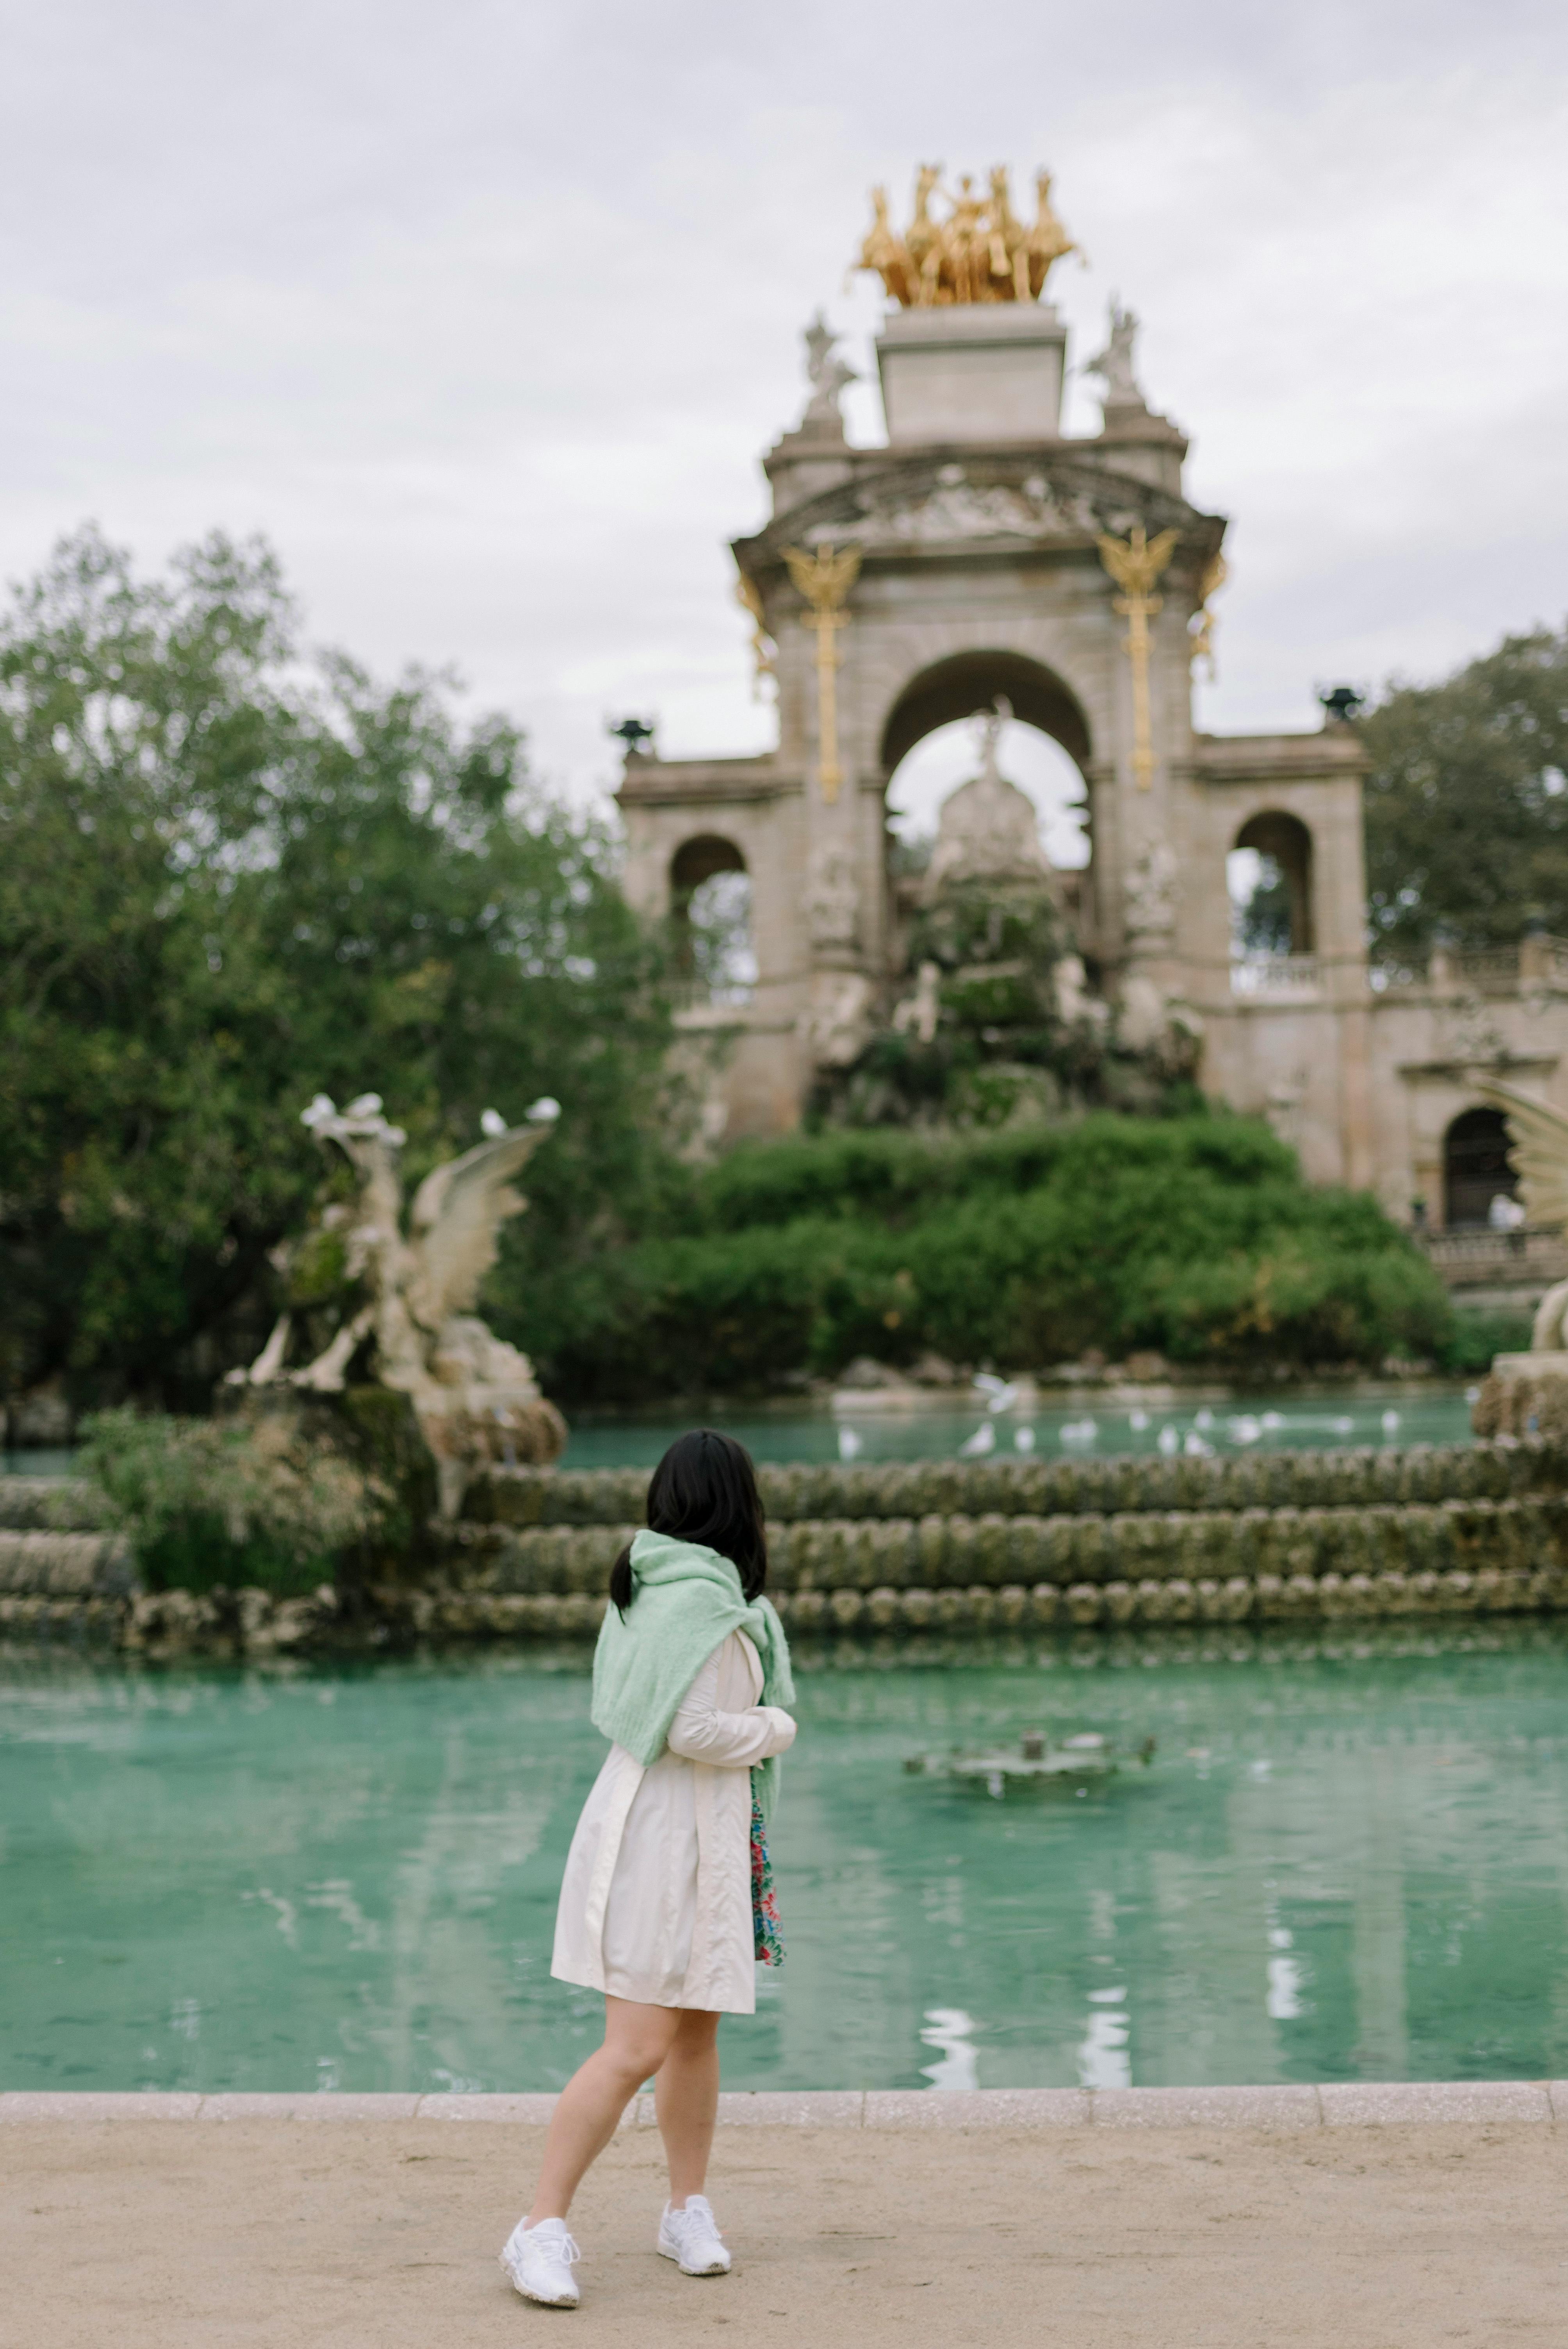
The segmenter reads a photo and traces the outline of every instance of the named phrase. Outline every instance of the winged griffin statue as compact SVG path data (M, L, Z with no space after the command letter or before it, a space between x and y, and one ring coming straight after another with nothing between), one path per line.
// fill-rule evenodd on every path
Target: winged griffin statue
M385 1117L380 1095L366 1092L340 1112L327 1096L319 1093L301 1119L323 1148L348 1162L358 1189L351 1206L326 1209L322 1226L342 1244L341 1287L355 1303L323 1350L295 1368L287 1363L304 1317L297 1304L284 1309L256 1361L230 1379L251 1389L284 1385L319 1395L343 1391L354 1359L365 1350L375 1381L407 1394L438 1468L443 1511L455 1514L469 1471L488 1460L547 1462L560 1454L567 1433L559 1413L542 1395L528 1360L471 1313L481 1282L496 1258L500 1225L527 1206L511 1181L553 1129L559 1106L548 1098L533 1103L522 1126L507 1127L495 1112L486 1112L484 1142L431 1171L416 1191L404 1232L400 1154L407 1134Z

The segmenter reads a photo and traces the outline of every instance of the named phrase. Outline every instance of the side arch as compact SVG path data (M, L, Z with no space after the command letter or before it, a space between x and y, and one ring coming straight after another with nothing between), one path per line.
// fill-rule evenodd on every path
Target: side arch
M1443 1138L1444 1227L1486 1226L1493 1199L1501 1195L1512 1201L1518 1195L1518 1177L1509 1163L1510 1139L1505 1114L1492 1107L1480 1106L1462 1112L1449 1123Z
M1009 651L975 648L940 659L908 680L899 691L883 723L880 747L882 768L890 772L919 741L944 725L975 715L1002 695L1011 703L1015 718L1055 739L1081 769L1087 771L1093 755L1088 719L1078 698L1057 675L1026 656Z
M1253 815L1238 829L1233 843L1233 850L1250 850L1272 861L1278 873L1289 936L1286 951L1294 955L1309 955L1316 951L1313 835L1307 826L1295 815L1280 811L1264 811Z

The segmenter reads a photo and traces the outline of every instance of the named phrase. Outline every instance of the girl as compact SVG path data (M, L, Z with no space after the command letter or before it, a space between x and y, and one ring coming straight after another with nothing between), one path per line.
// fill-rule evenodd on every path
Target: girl
M755 2011L754 1960L781 1961L764 1832L776 1795L779 1757L795 1739L789 1650L778 1614L762 1593L768 1568L762 1506L749 1454L734 1440L706 1429L683 1435L666 1451L648 1486L647 1524L615 1562L593 1667L593 1722L614 1744L583 1808L568 1856L558 1914L552 1973L605 1993L605 2041L566 2085L551 2122L536 2199L500 2255L517 2292L549 2305L575 2306L577 2247L564 2223L573 2194L643 2081L655 2075L655 2111L667 2158L670 2189L656 2247L690 2276L727 2273L731 2261L703 2189L717 2114L718 2014Z

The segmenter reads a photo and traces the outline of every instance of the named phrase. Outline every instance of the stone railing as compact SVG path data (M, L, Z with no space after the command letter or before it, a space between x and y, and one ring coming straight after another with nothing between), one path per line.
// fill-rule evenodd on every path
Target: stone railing
M1534 989L1568 991L1568 940L1532 934L1513 947L1462 951L1434 947L1425 968L1390 965L1373 965L1369 976L1374 992L1381 993L1408 989L1509 998Z
M1316 999L1321 990L1321 975L1318 958L1313 954L1260 954L1239 957L1231 963L1231 988L1233 995L1246 999L1274 1002Z
M1549 1284L1568 1277L1568 1242L1557 1227L1523 1227L1509 1233L1480 1227L1415 1234L1417 1241L1449 1287L1492 1285L1522 1287L1533 1283Z

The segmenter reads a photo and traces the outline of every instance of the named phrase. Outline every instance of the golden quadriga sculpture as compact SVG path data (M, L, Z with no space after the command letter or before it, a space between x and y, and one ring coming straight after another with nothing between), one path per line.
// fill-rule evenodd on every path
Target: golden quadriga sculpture
M1568 1280L1549 1288L1535 1313L1529 1352L1496 1355L1472 1410L1473 1431L1482 1437L1540 1435L1568 1442ZM1568 1115L1505 1082L1493 1079L1479 1081L1476 1090L1506 1112L1521 1195L1531 1225L1568 1228Z
M917 176L913 219L902 235L892 227L886 188L872 189L873 221L855 267L880 274L889 296L906 308L1039 300L1053 264L1076 249L1050 202L1051 174L1037 172L1036 219L1026 223L1013 212L1006 168L992 170L985 195L977 194L971 175L961 176L956 195L941 189L941 165L922 167ZM932 202L940 195L948 208L944 217L933 217Z
M342 1242L342 1288L354 1304L324 1350L297 1368L287 1365L303 1317L297 1306L284 1310L251 1369L231 1373L231 1383L252 1389L286 1387L320 1396L342 1392L357 1357L356 1375L407 1395L438 1467L442 1514L456 1515L469 1475L487 1464L548 1464L561 1454L568 1433L561 1413L542 1395L528 1358L493 1334L471 1311L482 1279L495 1260L500 1226L527 1205L510 1182L550 1133L560 1112L552 1101L536 1102L520 1128L500 1128L474 1149L433 1169L416 1191L404 1232L400 1154L407 1135L384 1116L380 1096L366 1093L340 1112L328 1097L318 1095L302 1119L322 1147L347 1161L358 1186L353 1205L327 1209L321 1236Z

